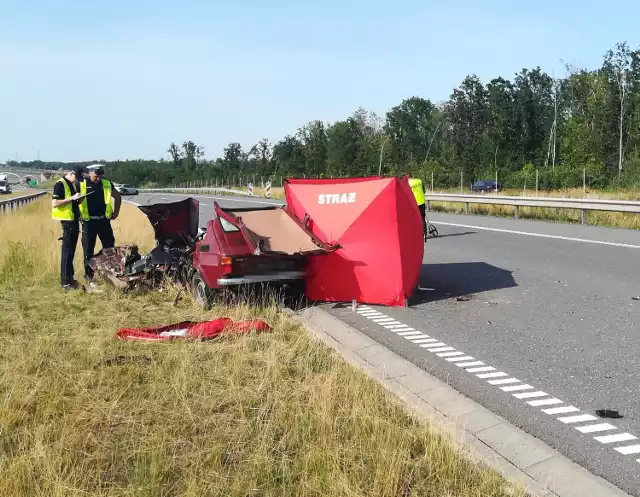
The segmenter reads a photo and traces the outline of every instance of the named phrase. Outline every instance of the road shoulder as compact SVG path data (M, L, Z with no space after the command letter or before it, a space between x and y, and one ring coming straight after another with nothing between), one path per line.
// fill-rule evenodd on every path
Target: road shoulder
M310 333L340 354L347 362L358 367L403 401L409 411L420 420L438 424L458 442L472 459L481 460L508 478L521 484L533 496L577 497L587 495L591 497L630 497L625 493L602 478L592 474L557 451L513 425L385 347L369 337L318 307L310 307L296 313L289 311Z

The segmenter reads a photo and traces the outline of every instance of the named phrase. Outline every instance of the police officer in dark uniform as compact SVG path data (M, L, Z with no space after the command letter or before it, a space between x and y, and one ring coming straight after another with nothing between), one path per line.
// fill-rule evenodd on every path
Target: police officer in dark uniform
M60 271L60 281L62 289L76 289L80 286L74 277L74 260L79 234L79 222L80 218L78 184L83 178L83 170L80 166L69 171L64 177L59 179L54 186L52 198L52 219L56 220L61 222L62 232L61 264Z
M88 178L80 182L80 193L85 196L79 206L82 223L82 241L84 256L85 277L92 288L94 285L93 280L94 272L88 262L94 255L95 246L98 236L103 248L113 248L115 244L115 239L112 227L110 222L118 218L122 199L120 194L114 187L111 181L104 178L104 167L98 163L87 167L88 173Z

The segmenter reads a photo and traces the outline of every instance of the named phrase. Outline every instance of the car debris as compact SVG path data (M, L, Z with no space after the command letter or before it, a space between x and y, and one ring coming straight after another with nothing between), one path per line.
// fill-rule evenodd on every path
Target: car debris
M234 322L232 319L223 317L203 322L184 321L173 324L153 327L131 328L121 328L117 331L117 335L120 339L127 340L150 341L168 341L178 339L190 339L209 340L217 337L224 333L233 333L246 334L253 331L258 332L262 332L271 331L271 327L265 322L261 320L251 320Z

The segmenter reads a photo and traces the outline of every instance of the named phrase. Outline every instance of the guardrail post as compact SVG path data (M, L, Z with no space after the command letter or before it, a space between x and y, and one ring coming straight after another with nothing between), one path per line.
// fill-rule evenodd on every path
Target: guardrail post
M588 219L587 210L583 209L579 212L581 213L580 218L581 224L588 224Z
M517 206L513 206L515 207L515 219L519 219L519 206L515 205Z
M470 213L470 206L469 202L466 202L465 205L465 211L466 215L469 215Z
M426 208L427 212L430 212L431 210L431 201L427 200L426 204Z

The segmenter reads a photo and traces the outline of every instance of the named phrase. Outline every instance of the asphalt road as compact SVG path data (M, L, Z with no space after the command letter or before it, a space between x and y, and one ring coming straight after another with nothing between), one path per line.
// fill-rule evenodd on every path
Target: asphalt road
M640 357L640 332L638 321L640 286L637 275L640 252L640 232L509 219L429 213L441 236L427 241L419 291L409 308L374 307L355 313L341 305L323 304L327 310L529 433L537 437L581 465L633 495L640 496L640 372L636 358ZM249 206L275 202L258 198L200 196L202 227L211 216L214 198L226 206ZM182 195L132 196L133 202L150 203L178 200ZM602 409L619 411L621 418L603 419L595 412Z

